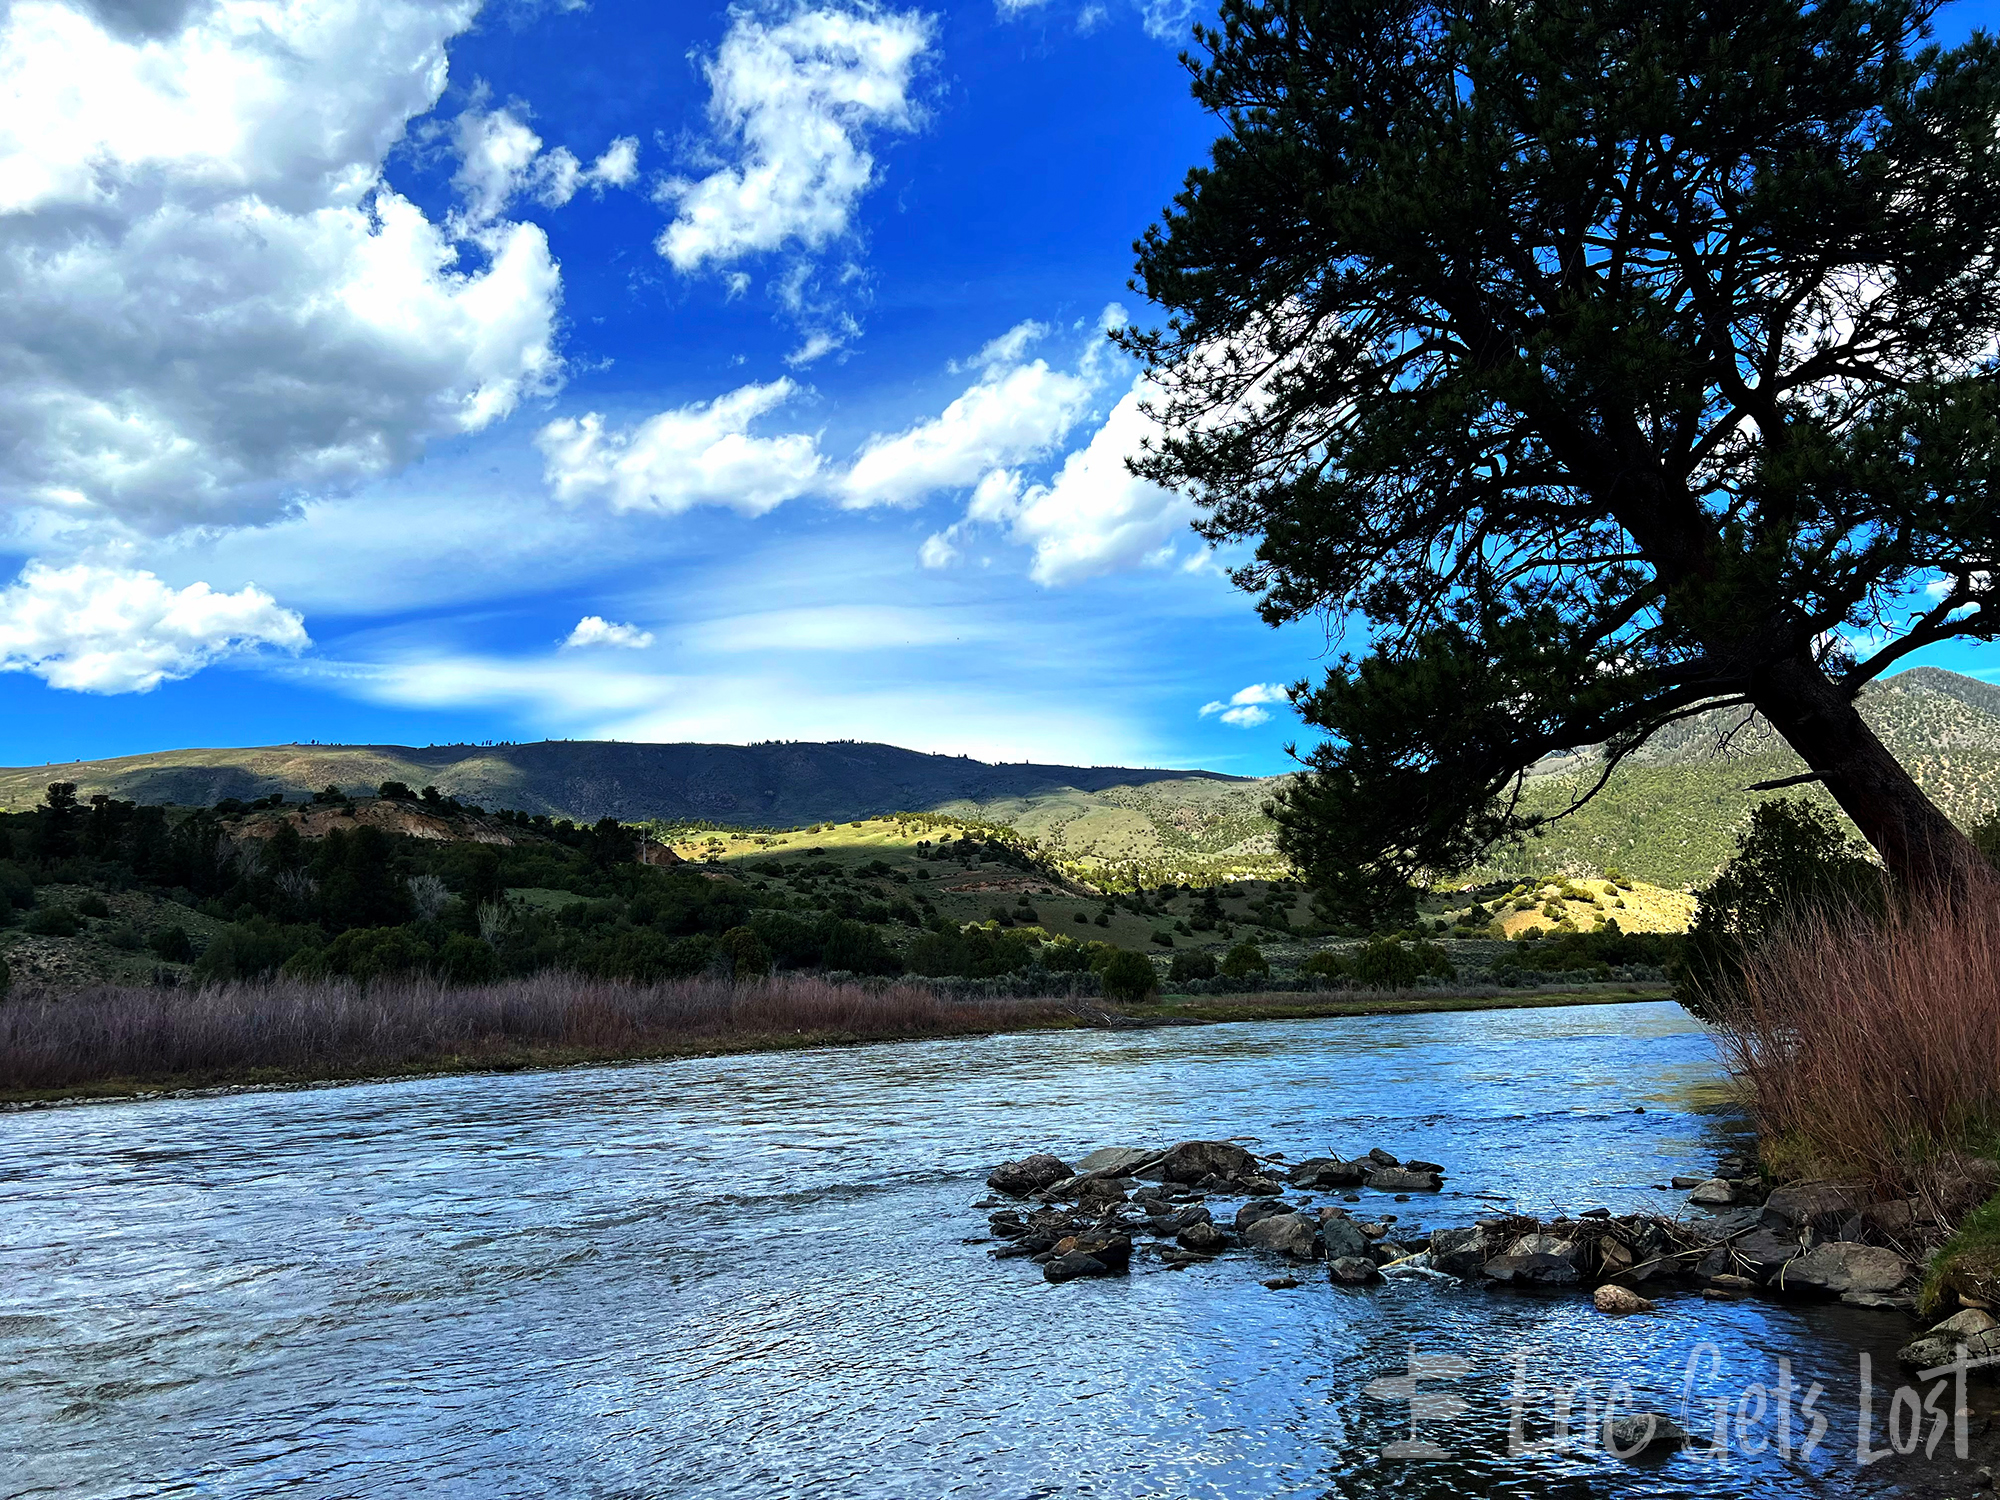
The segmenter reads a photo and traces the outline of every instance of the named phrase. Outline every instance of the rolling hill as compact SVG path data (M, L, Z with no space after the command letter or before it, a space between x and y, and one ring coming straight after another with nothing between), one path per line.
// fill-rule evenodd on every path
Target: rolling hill
M1240 778L1200 771L988 763L861 742L718 745L556 741L502 746L300 746L174 751L94 762L0 770L0 808L29 807L53 779L132 800L196 805L282 793L294 797L333 784L357 793L392 778L484 805L592 820L600 817L744 827L792 827L899 811L937 812L1013 826L1082 874L1107 865L1140 868L1156 879L1227 873L1267 875L1281 871L1263 807L1281 780ZM1475 878L1584 877L1611 866L1670 889L1705 882L1727 858L1748 807L1763 795L1806 795L1832 804L1817 788L1759 795L1748 786L1801 772L1804 765L1760 720L1724 711L1693 719L1658 736L1625 764L1597 798L1520 846L1494 851ZM1934 668L1918 666L1870 688L1861 706L1870 723L1952 817L1969 826L2000 807L2000 687ZM1587 751L1543 762L1528 779L1528 808L1554 814L1599 773L1600 758Z

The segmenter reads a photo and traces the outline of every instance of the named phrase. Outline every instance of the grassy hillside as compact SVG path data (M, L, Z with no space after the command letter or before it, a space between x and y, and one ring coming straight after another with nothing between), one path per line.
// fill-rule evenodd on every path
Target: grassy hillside
M134 801L208 806L225 797L297 796L333 784L357 794L389 779L438 788L467 802L589 821L605 816L675 825L773 829L865 819L893 812L938 812L1014 828L1068 878L1120 885L1286 876L1262 808L1281 782L1190 771L991 764L873 744L648 745L596 742L545 742L491 747L302 746L176 751L97 762L0 770L0 808L26 808L57 778ZM1626 764L1594 802L1519 847L1498 850L1467 878L1487 883L1592 876L1613 865L1650 884L1674 889L1706 881L1727 858L1760 782L1798 773L1804 766L1769 730L1739 714L1714 714L1674 727ZM1968 825L2000 806L2000 688L1933 668L1913 668L1870 690L1863 699L1864 715L1951 816ZM1528 808L1555 814L1596 777L1599 761L1588 752L1541 765L1527 787Z

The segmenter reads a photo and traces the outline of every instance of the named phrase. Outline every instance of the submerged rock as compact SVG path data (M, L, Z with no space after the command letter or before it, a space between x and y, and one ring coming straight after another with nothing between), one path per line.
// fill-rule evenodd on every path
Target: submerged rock
M1095 1257L1082 1251L1073 1251L1052 1259L1043 1266L1043 1275L1050 1283L1059 1283L1086 1277L1100 1277L1112 1275L1111 1269Z
M1293 1187L1323 1190L1361 1185L1372 1165L1329 1157L1313 1157L1299 1162L1288 1171L1287 1180Z
M1678 1450L1688 1442L1688 1435L1673 1419L1661 1413L1642 1412L1623 1416L1607 1415L1602 1426L1601 1437L1604 1449L1614 1457L1627 1460L1660 1455Z

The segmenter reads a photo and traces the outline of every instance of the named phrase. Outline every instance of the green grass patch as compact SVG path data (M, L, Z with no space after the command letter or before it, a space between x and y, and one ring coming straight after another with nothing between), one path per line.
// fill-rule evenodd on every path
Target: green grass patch
M2000 1297L2000 1193L1972 1212L1932 1261L1924 1283L1923 1306L1927 1313L1939 1309L1948 1295L1968 1294L1990 1303Z

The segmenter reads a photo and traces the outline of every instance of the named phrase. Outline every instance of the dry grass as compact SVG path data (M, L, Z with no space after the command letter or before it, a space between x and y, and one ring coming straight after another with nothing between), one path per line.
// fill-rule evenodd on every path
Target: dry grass
M1059 1020L1068 1013L1059 1002L1043 1000L952 1000L915 985L842 985L811 977L783 976L740 984L703 978L644 985L549 973L482 986L452 987L429 981L235 983L180 990L108 986L78 990L19 992L0 1008L0 1095L23 1096L270 1079L292 1081L678 1054L745 1046L989 1033Z
M1959 1151L1989 1155L2000 1134L2000 904L1984 889L1954 902L1908 903L1882 917L1807 917L1750 956L1741 990L1725 1005L1716 1032L1727 1062L1746 1083L1767 1157L1782 1153L1796 1175L1865 1174L1886 1192L1916 1192Z

